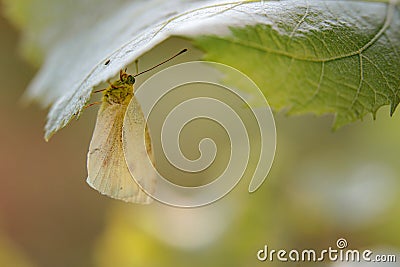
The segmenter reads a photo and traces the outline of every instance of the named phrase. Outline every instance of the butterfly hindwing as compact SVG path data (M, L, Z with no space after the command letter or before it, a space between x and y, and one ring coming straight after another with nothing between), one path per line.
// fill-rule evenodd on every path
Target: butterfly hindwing
M144 188L147 192L151 194L155 192L156 182L156 172L154 166L154 159L151 140L144 116L139 103L135 97L133 97L130 103L124 119L123 130L123 146L125 153L125 158L130 171L135 174L135 178L142 188Z
M136 203L148 203L152 200L146 193L141 190L134 180L126 164L123 148L122 139L122 130L125 113L127 105L123 104L110 104L104 101L98 113L96 125L90 145L88 155L88 160L87 164L88 172L87 183L93 188L103 194L113 198Z

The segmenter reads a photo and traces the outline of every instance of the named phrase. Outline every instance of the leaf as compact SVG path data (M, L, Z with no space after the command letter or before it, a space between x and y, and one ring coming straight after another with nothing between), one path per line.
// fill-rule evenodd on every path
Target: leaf
M93 87L116 75L118 71L131 63L140 56L158 46L165 40L178 36L188 45L192 44L204 51L206 59L228 64L242 71L253 79L265 94L271 106L276 109L286 108L293 114L312 112L317 114L332 113L336 114L335 128L354 121L370 113L374 114L382 105L391 105L391 114L399 103L400 79L400 32L399 1L381 2L321 1L222 2L189 1L153 1L120 1L111 8L107 1L96 1L93 9L81 8L83 4L77 1L67 8L68 12L62 17L54 16L42 29L38 41L46 55L42 68L28 89L27 97L38 99L45 105L53 104L49 113L46 128L46 139L66 125L72 117L79 114L90 97ZM56 7L61 5L60 1L31 0L33 6L49 5ZM58 33L53 35L49 46L42 39L50 33ZM47 10L37 8L35 17ZM103 64L110 59L109 65Z
M212 36L196 38L197 45L206 51L206 59L222 62L245 72L261 87L269 102L276 109L289 108L289 113L296 114L311 112L318 114L336 113L335 127L339 127L363 117L366 113L371 113L375 116L377 110L383 105L391 105L391 116L399 102L400 76L400 22L398 5L381 3L339 2L330 1L324 2L311 1L309 4L290 2L270 3L269 7L274 11L267 14L271 23L260 24L241 28L231 28L232 35L228 37ZM242 60L233 55L237 55L247 60Z

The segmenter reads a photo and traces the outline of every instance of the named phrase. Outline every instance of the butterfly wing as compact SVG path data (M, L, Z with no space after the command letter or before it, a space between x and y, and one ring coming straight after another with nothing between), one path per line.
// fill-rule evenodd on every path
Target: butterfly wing
M135 179L145 191L151 194L155 192L156 182L156 172L154 167L154 159L151 140L145 119L140 105L135 97L133 97L127 109L124 120L122 138L123 136L123 147L128 168L132 174L134 174Z
M122 133L123 121L127 105L123 104L110 104L104 101L99 111L95 128L89 149L87 163L88 172L87 183L93 188L101 193L110 197L128 202L139 203L151 203L151 198L145 192L141 190L132 177L127 167L123 150L122 137Z

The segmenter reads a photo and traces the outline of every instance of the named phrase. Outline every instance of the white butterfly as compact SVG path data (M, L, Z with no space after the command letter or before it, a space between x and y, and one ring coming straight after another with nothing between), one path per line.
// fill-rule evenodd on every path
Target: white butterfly
M91 187L97 190L101 193L110 197L128 202L139 203L150 203L152 198L140 188L144 188L148 191L154 191L155 187L155 178L152 171L143 170L139 173L149 173L148 177L137 177L133 178L128 168L144 168L141 164L148 154L154 165L154 160L150 137L144 117L139 104L134 96L134 89L135 77L159 66L188 50L184 49L177 54L165 61L147 70L135 75L131 75L121 70L118 80L110 84L107 88L103 90L103 95L100 110L99 108L96 124L90 145L87 160L88 177L86 181ZM135 157L130 160L134 162L127 162L124 153L124 149L128 149L124 144L122 133L124 127L131 137L142 137L145 132L146 151L135 151ZM142 147L139 142L143 142L143 138L131 138L129 148L133 149ZM126 112L128 105L133 105L133 112ZM136 182L140 183L140 187Z

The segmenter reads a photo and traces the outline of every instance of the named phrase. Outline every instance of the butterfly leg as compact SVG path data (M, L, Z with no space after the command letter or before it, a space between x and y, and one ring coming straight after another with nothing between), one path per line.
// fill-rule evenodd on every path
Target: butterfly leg
M138 59L136 59L135 62L136 74L140 73L139 72Z
M99 101L98 102L94 102L84 106L83 108L85 109L90 107L94 105L100 104L103 102Z
M106 90L107 90L107 88L103 88L103 89L93 91L93 93L97 93L102 92Z

